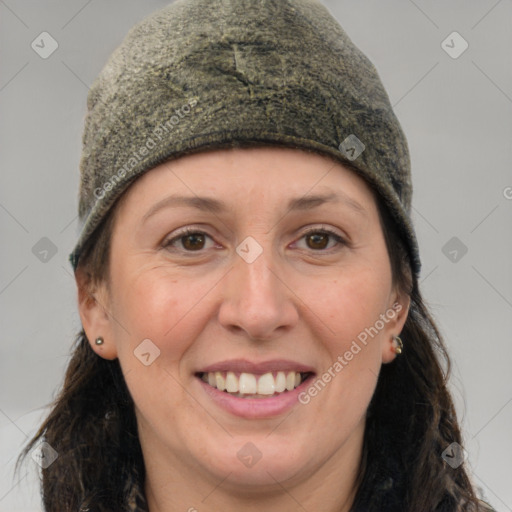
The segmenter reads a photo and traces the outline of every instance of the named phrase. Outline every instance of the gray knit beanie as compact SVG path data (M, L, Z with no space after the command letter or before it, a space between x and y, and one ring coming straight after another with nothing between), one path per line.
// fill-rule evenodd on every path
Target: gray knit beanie
M178 0L148 17L131 29L123 42L115 51L91 87L83 139L79 200L80 236L69 258L74 270L84 248L116 200L136 178L164 161L194 152L219 148L277 144L321 152L347 164L367 180L384 200L407 245L413 272L418 276L421 266L416 238L410 215L412 191L408 145L376 70L373 65L350 40L333 16L320 2L313 0Z

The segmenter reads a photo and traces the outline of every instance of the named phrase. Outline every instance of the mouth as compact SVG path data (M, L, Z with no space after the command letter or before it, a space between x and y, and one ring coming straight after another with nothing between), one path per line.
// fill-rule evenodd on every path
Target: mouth
M314 376L314 372L286 371L277 371L260 374L230 371L216 371L214 372L197 372L195 376L212 388L216 389L234 397L250 399L263 399L286 394L293 391L307 380Z
M299 394L310 385L316 374L315 367L287 359L275 359L263 361L257 361L240 358L215 362L205 367L198 368L193 374L198 385L213 404L231 415L248 420L278 418L300 403Z

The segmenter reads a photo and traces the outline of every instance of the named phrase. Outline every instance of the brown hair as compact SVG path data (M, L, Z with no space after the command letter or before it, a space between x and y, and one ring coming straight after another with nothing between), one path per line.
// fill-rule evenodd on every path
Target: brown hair
M411 274L410 264L403 240L380 196L374 192L391 265L393 280L398 289L410 295L411 303L408 316L401 335L404 345L404 352L391 363L382 366L375 392L368 408L362 458L359 470L358 488L352 512L442 512L477 511L481 509L463 464L455 469L445 463L441 455L444 449L453 442L462 443L456 413L447 386L450 370L450 360L440 333L428 311L418 287L417 278ZM93 512L148 511L144 493L144 461L138 437L134 405L117 359L112 361L101 358L92 350L83 329L77 335L62 389L45 421L20 455L17 467L39 441L47 441L60 455L50 466L42 471L42 496L46 512ZM87 273L92 283L108 282L110 247L117 205L115 204L82 254L79 264Z

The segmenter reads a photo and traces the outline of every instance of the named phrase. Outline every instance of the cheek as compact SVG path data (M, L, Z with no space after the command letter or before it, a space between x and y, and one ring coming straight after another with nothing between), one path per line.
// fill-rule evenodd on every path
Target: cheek
M380 314L384 313L389 289L389 285L377 272L369 270L365 272L352 273L339 277L328 287L322 287L315 291L316 299L310 299L315 306L315 310L323 317L332 335L330 345L339 352L344 349L366 329L374 325Z
M150 339L160 350L161 363L164 359L167 363L178 362L190 344L199 334L203 326L201 322L201 309L206 303L205 290L211 289L215 281L211 282L197 279L186 279L173 275L170 271L157 268L137 273L133 279L117 281L125 283L118 288L118 298L114 314L124 328L118 328L119 339L123 340L119 347L120 359L129 346L132 351L145 339ZM125 341L128 337L129 343Z
M340 276L328 287L316 290L317 299L313 311L328 313L320 319L329 328L322 330L327 334L321 339L326 353L324 373L318 377L327 383L325 387L329 387L328 399L332 413L342 415L347 420L347 412L351 411L353 420L363 413L373 393L382 361L381 347L383 339L386 335L385 330L376 327L381 327L380 316L385 312L390 283L382 279L381 269L376 268ZM323 393L323 386L318 384L318 393ZM319 400L316 405L321 406Z
M117 287L118 297L114 313L117 328L116 339L119 359L128 388L139 412L146 423L151 423L151 429L158 430L163 425L168 425L180 421L188 421L188 415L193 416L192 405L183 391L180 372L180 363L204 327L201 322L201 306L205 304L204 298L205 292L213 286L193 280L197 286L191 285L191 281L173 276L170 272L159 269L153 269L138 273L134 278L121 281L125 285ZM149 352L150 364L146 365L136 356L143 353L139 348L142 342L146 343L144 353ZM152 345L147 345L148 338L160 351L156 357Z

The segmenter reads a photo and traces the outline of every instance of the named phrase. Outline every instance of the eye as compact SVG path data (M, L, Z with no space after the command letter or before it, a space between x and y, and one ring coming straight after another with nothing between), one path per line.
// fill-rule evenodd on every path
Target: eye
M163 247L168 248L175 245L177 241L181 241L182 247L186 252L197 252L204 248L206 238L212 238L204 232L193 228L186 228L180 232L174 237L164 242Z
M199 252L205 248L206 238L212 239L208 234L203 231L189 227L182 230L174 237L169 239L163 243L163 248L171 248L179 251L188 252ZM314 228L305 232L300 239L305 238L309 249L316 251L325 251L331 237L338 245L347 245L347 242L336 232L327 228L323 227L321 228ZM181 247L176 247L177 242L181 242Z
M327 228L321 227L323 228L314 228L307 231L302 235L301 239L305 238L308 248L312 249L315 251L324 251L329 242L329 238L333 239L339 245L347 245L347 242L339 234L334 231Z

